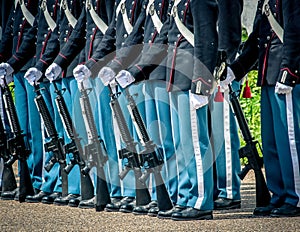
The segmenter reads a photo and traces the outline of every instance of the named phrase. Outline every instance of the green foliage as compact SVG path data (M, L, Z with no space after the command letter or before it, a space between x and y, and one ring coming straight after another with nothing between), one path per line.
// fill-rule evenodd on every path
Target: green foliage
M12 82L8 84L10 90L12 94L13 99L15 102L14 86L15 88L14 83L15 82Z
M243 27L242 30L242 37L241 38L242 42L245 42L248 38L248 33L245 27Z

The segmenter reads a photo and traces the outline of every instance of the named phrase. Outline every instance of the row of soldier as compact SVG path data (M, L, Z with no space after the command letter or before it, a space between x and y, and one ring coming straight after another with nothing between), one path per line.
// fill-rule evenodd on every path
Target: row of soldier
M238 151L239 141L234 117L227 101L221 103L213 101L215 93L213 73L216 63L218 49L227 51L229 64L234 61L241 39L241 23L242 1L197 1L181 0L169 1L165 0L77 1L62 0L22 1L15 0L2 39L0 75L8 82L13 74L17 112L26 143L31 148L31 153L27 161L35 193L26 197L25 202L40 202L61 205L78 206L82 208L94 207L98 210L130 212L180 220L207 219L212 218L212 210L239 208L241 204L239 172L240 166ZM55 163L49 172L43 171L43 167L51 162L54 153L44 149L44 145L51 137L34 102L39 91L47 105L59 137L63 139L64 144L70 144L70 137L55 101L58 92L63 92L63 98L71 116L74 127L80 138L76 146L89 147L95 140L93 125L95 124L100 140L96 141L106 148L107 162L98 162L96 170L92 169L89 173L94 184L92 192L83 190L85 181L79 165L74 165L67 178L67 191L64 186L63 172L58 171L63 167ZM158 191L160 183L150 175L148 186L151 191L151 200L145 191L137 191L141 188L136 171L129 172L120 179L120 169L132 167L130 154L136 149L142 151L145 145L139 130L126 107L131 96L134 100L152 141L163 154L162 174L167 191L170 204L162 205ZM118 122L118 113L113 106L114 96L119 104L132 138L136 141L142 140L142 145L134 142L128 153L128 140L124 139L124 128ZM88 122L86 109L81 102L86 92L92 109L93 123ZM14 197L15 191L3 191L1 195L2 199ZM105 191L109 192L109 199L103 197L98 203L92 195L104 195ZM76 157L71 152L66 155L66 163L73 162ZM255 214L264 214L265 207L254 210ZM223 87L224 97L228 99L228 90ZM85 154L85 163L89 162L89 154ZM231 85L239 89L239 83L235 82ZM100 185L104 179L107 190ZM100 172L101 168L106 172L103 176ZM262 3L258 3L258 13Z

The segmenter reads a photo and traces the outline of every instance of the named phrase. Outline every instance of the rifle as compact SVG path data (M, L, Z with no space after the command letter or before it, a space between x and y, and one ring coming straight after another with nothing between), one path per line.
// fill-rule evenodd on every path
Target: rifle
M108 159L106 149L103 140L99 138L96 127L94 117L92 111L91 106L88 95L90 90L85 88L82 81L79 89L81 94L80 99L80 104L83 115L84 122L87 132L89 142L84 148L84 153L86 157L89 157L86 163L86 166L82 170L83 175L87 175L92 167L95 166L97 170L97 174L96 199L96 211L102 211L105 205L111 202L108 188L104 170L104 165Z
M252 168L255 174L256 190L256 207L263 207L268 205L271 199L269 191L266 184L264 176L262 171L263 163L263 158L259 156L257 148L258 142L252 136L247 122L240 105L239 100L239 94L234 92L232 88L231 84L228 85L231 105L236 118L244 140L247 144L239 149L239 157L243 158L247 157L248 163L242 170L239 174L240 179L242 180ZM216 66L221 68L218 71L217 78L224 80L226 77L226 62L227 56L225 51L219 51L218 58L218 63L220 63Z
M117 99L120 93L113 91L111 86L109 84L108 87L110 92L111 100L110 104L115 118L120 132L121 137L126 147L119 151L119 159L127 159L127 163L126 163L124 168L119 174L121 180L123 180L129 171L133 170L135 178L136 203L137 206L143 205L147 205L151 200L151 198L147 187L144 181L144 178L141 179L142 175L141 167L143 162L141 158L141 155L137 153L136 147L137 143L135 143L131 135L119 103Z
M45 151L54 153L50 160L44 167L48 173L57 162L58 162L60 166L60 173L62 180L62 196L66 196L68 193L68 176L64 169L66 168L66 164L65 155L63 147L63 139L59 137L52 118L50 114L49 110L41 93L41 89L39 85L34 85L36 95L34 99L35 103L44 123L48 137L50 138L50 141L45 143Z
M141 164L145 169L145 173L139 178L142 182L146 181L151 173L153 173L155 180L157 197L158 205L159 210L167 210L172 209L173 205L171 201L167 190L161 175L161 168L164 163L163 156L160 148L159 150L150 138L147 131L146 127L142 118L135 102L132 95L130 95L129 90L125 88L126 95L128 102L128 109L134 125L138 135L141 143L144 148L144 150L140 152L141 157L142 161Z
M13 170L12 165L4 165L3 170L2 177L2 192L9 191L11 191L17 188L17 185ZM0 156L3 160L5 164L9 159L11 155L9 150L7 146L7 135L5 130L3 124L1 117L0 118Z
M10 150L9 158L7 160L4 164L7 167L11 167L13 163L17 160L19 160L20 186L19 187L19 202L24 202L27 195L34 195L34 192L27 162L27 158L31 152L25 145L24 136L23 132L21 129L16 110L13 100L12 95L6 82L3 78L4 83L1 87L3 92L3 99L5 108L8 118L10 125L11 130L13 137L8 140L8 146Z
M82 158L83 153L78 132L77 134L73 125L72 120L64 99L62 90L59 90L54 80L53 84L56 94L55 101L59 114L65 130L68 137L71 141L70 143L64 145L64 154L73 153L73 158L71 159L69 164L67 164L64 170L68 175L72 169L77 164L81 170L85 167L85 162ZM89 175L84 175L84 173L80 172L81 194L81 199L86 200L92 198L94 195L94 189L92 181Z

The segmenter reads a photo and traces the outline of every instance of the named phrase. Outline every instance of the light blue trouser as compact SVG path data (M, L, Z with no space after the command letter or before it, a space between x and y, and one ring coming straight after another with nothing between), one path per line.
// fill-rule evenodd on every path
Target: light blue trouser
M28 165L31 176L32 183L34 188L40 189L42 184L42 178L43 156L43 145L41 133L41 126L39 114L37 110L36 106L34 102L35 93L33 88L24 78L25 71L20 71L14 75L15 93L15 101L16 109L22 131L23 131L25 143L31 150L31 152L27 160Z
M170 118L170 108L169 95L165 88L165 81L146 81L145 84L145 101L146 121L147 129L149 133L149 136L157 146L158 148L162 149L164 157L164 164L161 173L168 191L171 199L174 204L176 204L177 198L177 184L178 186L177 174L176 157L174 149L172 134L172 129ZM154 194L155 197L155 191Z
M218 102L214 101L215 96L217 93L217 89L210 99L210 107L212 130L211 132L214 156L216 164L216 172L217 176L216 183L217 191L219 192L218 197L222 197L236 200L240 200L240 185L241 181L238 175L241 169L240 160L238 151L240 147L239 139L236 121L234 114L230 105L229 94L229 90L224 92L224 102ZM235 90L239 89L239 82L233 82L232 85L233 89Z
M263 155L266 174L267 184L269 189L272 193L271 203L275 204L286 203L290 204L294 206L300 207L300 177L299 173L300 153L300 105L299 101L300 91L300 85L296 85L291 94L276 94L274 90L274 86L263 86L261 90L261 127L262 139Z
M61 88L63 92L63 97L69 112L72 119L73 124L76 129L78 124L81 124L81 122L76 120L75 121L76 117L74 113L75 109L73 111L74 106L78 104L79 104L78 95L78 91L77 82L74 77L67 77L62 79L62 83ZM75 165L71 171L68 175L68 192L71 194L80 194L80 170L78 165ZM62 127L61 129L63 133L63 136L65 144L71 143L71 139L67 136L66 130ZM70 153L66 155L67 164L68 163L69 163L73 156L73 155L74 154ZM56 112L58 110L55 104L55 108ZM54 92L54 97L55 99L56 95ZM52 88L54 88L52 83Z
M212 153L208 134L207 113L207 105L197 110L191 110L189 100L189 92L170 92L171 112L172 130L175 149L177 159L178 177L178 197L177 204L195 208L202 210L213 210L213 175L212 162L213 164Z

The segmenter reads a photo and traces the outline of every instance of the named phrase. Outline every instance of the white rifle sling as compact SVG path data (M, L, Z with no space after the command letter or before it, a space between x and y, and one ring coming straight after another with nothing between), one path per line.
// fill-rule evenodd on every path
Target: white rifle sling
M108 28L108 27L105 22L101 19L94 9L90 1L91 0L87 0L86 3L86 8L89 12L95 24L104 35L105 33Z
M172 8L172 12L171 14L173 17L175 21L177 27L179 31L192 46L194 47L194 34L183 24L178 15L177 6L180 2L182 0L175 0L174 4Z
M41 7L40 7L44 14L44 16L48 25L51 30L51 31L55 31L54 30L56 27L56 23L50 15L48 10L47 7L47 0L43 0L41 4Z
M283 29L277 21L274 16L270 9L269 2L266 0L265 0L262 11L267 17L272 29L276 34L282 43L283 43L283 37L284 31Z
M73 16L68 7L67 0L62 0L61 3L61 8L63 9L67 19L70 25L74 28L77 22L77 19Z
M27 21L32 27L35 19L35 18L27 8L25 5L24 0L19 0L19 3L21 7L21 12L22 10L23 15Z
M163 24L159 18L156 11L154 5L154 1L156 0L150 0L147 6L146 13L147 15L150 14L152 21L155 27L158 32L159 34L161 30L161 29L163 25Z
M128 18L126 10L126 3L125 5L126 0L121 0L116 10L116 18L120 13L122 14L123 22L125 28L128 34L130 34L132 32L133 28Z

